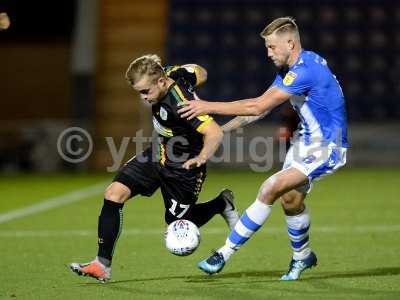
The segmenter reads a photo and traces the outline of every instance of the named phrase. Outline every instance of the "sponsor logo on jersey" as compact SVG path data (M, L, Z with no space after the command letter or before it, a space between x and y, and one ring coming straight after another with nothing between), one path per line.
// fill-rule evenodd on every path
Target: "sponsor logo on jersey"
M316 156L312 155L311 155L307 156L307 157L303 159L303 162L307 164L310 164L316 160Z
M166 119L167 121L168 116L167 112L161 105L160 110L160 118L165 121Z
M297 76L297 74L291 71L289 71L286 75L283 80L283 84L287 86L291 85Z

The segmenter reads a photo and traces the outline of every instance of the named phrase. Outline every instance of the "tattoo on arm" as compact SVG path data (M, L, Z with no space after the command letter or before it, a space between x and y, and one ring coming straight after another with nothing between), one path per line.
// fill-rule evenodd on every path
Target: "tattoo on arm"
M243 127L247 125L265 117L269 112L270 111L267 111L262 114L258 116L238 116L233 119L227 123L220 127L222 128L224 132L228 132L236 129L240 127Z

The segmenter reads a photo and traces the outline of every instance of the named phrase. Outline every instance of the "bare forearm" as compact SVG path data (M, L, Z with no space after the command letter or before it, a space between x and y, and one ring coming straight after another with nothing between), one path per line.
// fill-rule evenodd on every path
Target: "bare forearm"
M243 127L260 119L266 116L269 112L270 111L267 111L262 114L257 116L238 116L233 119L225 124L221 127L224 132L228 132L236 129L240 127Z
M211 113L215 114L224 115L248 116L257 116L261 113L259 105L257 98L248 99L231 102L210 102L209 106Z
M203 147L199 155L202 159L207 160L215 153L221 143L223 138L223 134L222 131L221 131L216 134L210 134L204 135Z
M197 116L207 114L209 113L223 115L246 116L258 116L268 111L288 100L292 94L275 87L269 89L262 95L258 97L230 102L213 102L201 100L195 95L196 101L191 101L179 110L178 111L182 118L188 118L189 120Z

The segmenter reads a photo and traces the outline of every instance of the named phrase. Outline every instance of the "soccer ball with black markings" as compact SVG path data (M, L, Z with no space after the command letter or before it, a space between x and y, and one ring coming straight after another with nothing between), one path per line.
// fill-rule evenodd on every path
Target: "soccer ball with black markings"
M196 250L200 243L200 233L198 227L192 222L187 220L181 219L173 222L168 226L165 235L165 240L166 248L173 254L179 256L186 256L192 254Z

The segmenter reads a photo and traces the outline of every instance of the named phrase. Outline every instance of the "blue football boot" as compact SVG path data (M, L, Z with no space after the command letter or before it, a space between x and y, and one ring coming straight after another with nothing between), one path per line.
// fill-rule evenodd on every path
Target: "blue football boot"
M285 281L289 281L298 280L302 272L317 265L317 258L314 252L311 252L308 257L302 260L296 260L292 259L289 265L289 269L287 273L281 277L281 280Z
M224 258L223 258L222 254L218 253L219 252L214 252L210 257L206 259L199 262L198 264L198 268L199 268L206 273L210 275L220 272L223 268L225 264Z

